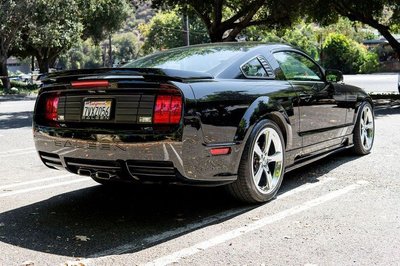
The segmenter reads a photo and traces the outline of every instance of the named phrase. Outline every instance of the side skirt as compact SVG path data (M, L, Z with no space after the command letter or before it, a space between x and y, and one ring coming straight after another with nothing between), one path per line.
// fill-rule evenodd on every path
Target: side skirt
M304 166L311 163L319 160L333 154L341 151L346 150L353 147L354 146L352 143L351 145L340 147L331 151L314 156L307 158L302 159L300 162L296 163L293 165L286 167L285 172L286 173L296 169Z

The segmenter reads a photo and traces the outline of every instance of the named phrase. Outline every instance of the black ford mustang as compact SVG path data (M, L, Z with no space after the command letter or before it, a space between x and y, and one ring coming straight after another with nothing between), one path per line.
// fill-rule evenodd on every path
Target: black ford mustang
M264 202L274 197L280 187L284 173L340 150L350 148L358 155L370 153L374 138L374 117L371 99L362 89L342 84L342 76L339 71L325 70L304 53L290 46L278 44L232 43L228 44L209 44L175 49L154 54L129 63L122 68L68 71L49 74L43 80L43 86L37 99L34 117L34 140L41 159L46 166L88 176L103 184L110 184L115 182L168 183L203 185L225 185L234 196L248 202Z

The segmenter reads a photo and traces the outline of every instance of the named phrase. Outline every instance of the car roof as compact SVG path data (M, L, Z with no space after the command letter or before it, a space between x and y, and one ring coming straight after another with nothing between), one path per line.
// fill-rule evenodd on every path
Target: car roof
M262 48L273 51L272 50L289 48L293 48L293 46L284 43L262 42L219 42L215 43L197 44L195 45L185 46L169 49L167 50L172 51L183 50L198 47L211 47L209 48L216 47L244 47L248 48L252 51L256 49Z

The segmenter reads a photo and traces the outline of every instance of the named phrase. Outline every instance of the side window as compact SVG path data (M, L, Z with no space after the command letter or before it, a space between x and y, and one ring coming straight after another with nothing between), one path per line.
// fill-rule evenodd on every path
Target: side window
M268 75L266 71L260 62L257 58L254 58L243 65L241 66L241 70L245 77L251 78L253 77L260 78L264 78L268 77Z
M277 75L278 77L283 78L287 80L312 81L322 81L322 74L320 68L313 61L301 54L293 52L279 52L274 54L275 58L278 62L282 71L281 75Z

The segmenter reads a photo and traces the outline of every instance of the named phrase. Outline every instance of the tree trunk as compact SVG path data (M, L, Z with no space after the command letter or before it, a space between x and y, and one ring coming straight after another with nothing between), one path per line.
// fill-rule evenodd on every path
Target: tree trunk
M50 72L49 71L50 62L49 58L43 58L38 56L36 57L38 62L39 68L41 74L46 73Z
M0 56L0 73L2 84L3 82L4 92L5 94L9 93L10 89L10 82L8 76L7 60L7 56Z
M390 32L388 28L388 27L382 25L378 27L377 28L377 29L388 42L389 44L393 49L397 56L397 59L400 60L400 43Z
M212 43L217 42L221 42L223 41L223 37L224 31L219 30L219 29L211 27L211 28L208 29L208 34L209 32L210 39Z

